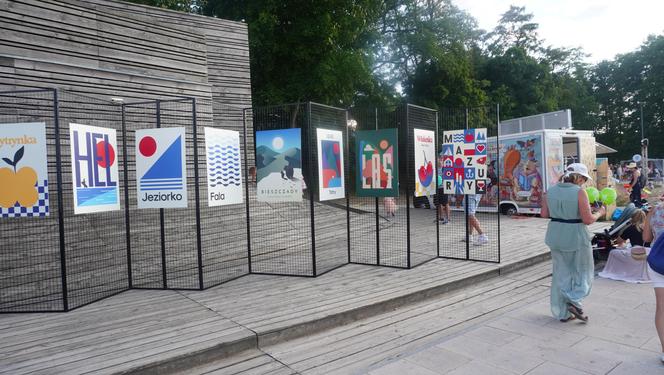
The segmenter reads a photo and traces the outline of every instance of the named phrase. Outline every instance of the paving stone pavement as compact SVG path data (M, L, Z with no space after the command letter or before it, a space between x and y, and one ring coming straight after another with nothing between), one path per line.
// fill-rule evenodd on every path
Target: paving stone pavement
M366 370L372 375L423 374L510 374L547 375L562 374L566 375L583 374L637 375L664 374L664 366L659 359L660 346L653 323L655 304L652 286L645 284L640 285L596 278L591 295L586 301L584 309L591 318L588 324L575 322L560 323L549 316L548 295L532 303L524 305L454 335L440 339L382 362ZM549 278L539 281L548 286Z

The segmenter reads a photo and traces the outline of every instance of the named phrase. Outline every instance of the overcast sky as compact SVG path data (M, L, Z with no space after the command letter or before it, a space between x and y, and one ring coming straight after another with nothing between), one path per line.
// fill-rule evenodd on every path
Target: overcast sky
M585 52L591 54L587 61L593 63L608 59L613 59L615 55L633 51L643 43L649 34L664 34L664 0L490 0L453 0L454 4L470 13L478 22L481 29L491 30L495 27L502 13L508 10L510 5L525 6L528 13L534 14L534 22L539 23L539 37L545 39L545 44L561 47L582 47Z

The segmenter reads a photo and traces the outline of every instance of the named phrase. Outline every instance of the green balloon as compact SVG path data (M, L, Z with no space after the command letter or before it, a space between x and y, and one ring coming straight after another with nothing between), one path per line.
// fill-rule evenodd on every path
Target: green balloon
M437 180L437 182L438 186L442 186L443 182L442 176L440 175L438 175Z
M607 188L603 188L600 192L600 200L603 204L608 205L610 205L616 201L617 196L617 192L616 190L612 188L606 187Z
M588 187L585 189L589 199L590 204L597 202L600 198L600 192L597 188L593 187Z

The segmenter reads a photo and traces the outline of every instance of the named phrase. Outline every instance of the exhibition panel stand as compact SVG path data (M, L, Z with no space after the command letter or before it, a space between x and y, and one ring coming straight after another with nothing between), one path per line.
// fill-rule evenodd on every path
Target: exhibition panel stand
M198 152L199 135L195 120L195 101L191 99L176 100L158 100L123 105L128 159L128 199L125 208L129 230L132 288L182 289L203 289L199 207L201 182L197 167L200 162Z
M4 124L42 123L43 127L44 140L40 140L35 136L35 146L46 144L41 157L48 160L46 175L38 174L40 180L47 179L48 192L41 193L44 200L43 216L31 217L17 217L13 215L15 202L3 202L0 232L3 239L11 239L2 243L2 281L0 287L3 297L0 303L0 311L7 312L52 311L64 311L69 309L64 246L64 215L62 211L62 187L60 163L60 144L57 102L57 91L49 89L9 91L0 93L0 125L16 127ZM1 184L15 183L16 172L25 166L38 171L38 165L28 165L22 160L25 156L15 157L20 147L12 147L10 152L3 144L1 156L15 162L17 169L3 161L1 166L10 170L3 170ZM36 154L39 150L27 149L28 153ZM23 137L19 133L12 136ZM18 200L18 196L10 200Z
M500 263L500 220L498 200L498 184L510 182L498 179L503 164L496 152L499 146L498 131L499 116L498 107L483 106L470 108L445 108L440 111L438 126L438 148L445 143L444 136L446 132L454 132L478 129L486 129L486 150L477 150L463 157L472 157L477 161L482 157L481 153L486 154L483 164L487 166L487 176L483 176L486 183L486 192L480 194L481 199L475 214L481 228L489 240L485 243L478 243L478 233L471 228L471 223L468 219L470 215L468 211L468 195L460 194L448 194L447 198L450 208L450 222L440 226L438 237L439 249L439 256L443 258L492 262ZM443 150L439 149L439 157L445 158Z
M348 263L348 220L347 201L345 196L346 168L342 160L347 154L346 110L313 103L298 103L294 104L249 109L245 111L246 125L250 120L255 130L254 140L256 165L255 169L256 183L248 186L249 248L251 273L314 277L335 268ZM325 148L319 142L319 135L326 137ZM325 158L318 157L321 152L326 152Z
M391 108L355 108L347 110L309 102L257 108L242 109L191 98L131 102L111 101L61 90L41 89L0 92L0 190L0 233L9 240L3 244L0 312L68 311L130 289L202 290L251 273L292 276L316 277L349 263L409 269L438 257L491 262L500 262L500 222L497 196L486 194L476 215L489 241L476 247L469 225L466 195L449 194L450 223L440 222L445 211L438 211L442 149L447 141L444 132L470 132L491 138L473 159L490 165L489 172L501 177L497 107L435 110L406 104ZM526 178L537 192L537 161L527 158L512 173ZM489 176L477 179L495 185L511 183ZM524 142L522 155L530 155Z
M350 148L352 176L350 207L351 224L350 259L352 263L401 268L410 268L436 258L437 254L436 237L431 235L437 231L436 211L434 203L436 171L435 164L435 145L437 126L437 111L409 104L405 104L392 108L354 108L349 110ZM377 158L372 160L372 152Z

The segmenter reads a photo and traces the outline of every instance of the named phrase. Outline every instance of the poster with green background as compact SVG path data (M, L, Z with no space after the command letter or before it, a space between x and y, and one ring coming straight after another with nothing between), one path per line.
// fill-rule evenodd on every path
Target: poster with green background
M371 197L396 197L399 195L398 176L398 144L397 129L383 129L379 130L356 131L357 159L356 193L358 196Z

